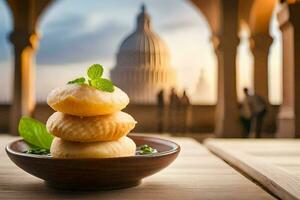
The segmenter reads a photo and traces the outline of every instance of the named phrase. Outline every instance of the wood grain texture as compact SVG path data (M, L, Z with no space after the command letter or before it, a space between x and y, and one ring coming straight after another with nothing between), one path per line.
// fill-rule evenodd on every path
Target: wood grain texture
M4 150L4 145L17 138L7 136L0 136L0 199L10 200L11 199L28 199L32 200L51 199L81 199L90 200L97 199L116 200L120 199L137 200L151 200L155 199L172 200L182 199L186 200L211 199L236 199L240 200L247 199L275 199L269 194L218 158L211 153L205 148L194 140L185 138L168 138L182 145L182 151L174 163L164 170L144 180L140 186L132 188L119 190L90 192L77 192L59 191L46 187L42 180L36 178L26 173L14 165L8 158Z
M300 140L292 139L294 140L282 139L237 139L209 139L204 142L206 147L221 158L223 159L231 165L239 169L258 182L281 199L300 199Z

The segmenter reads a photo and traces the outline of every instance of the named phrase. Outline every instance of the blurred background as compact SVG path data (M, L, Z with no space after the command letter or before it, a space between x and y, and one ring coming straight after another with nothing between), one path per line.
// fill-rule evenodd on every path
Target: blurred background
M53 111L45 104L47 94L54 88L84 74L88 66L95 63L101 63L105 69L105 76L110 78L118 86L127 92L132 100L127 109L139 122L135 130L137 132L168 132L181 135L199 135L214 134L223 137L241 137L243 124L240 120L242 103L245 98L242 88L248 88L250 92L263 98L269 108L262 127L263 137L274 137L278 131L279 106L283 103L284 87L283 69L284 61L282 30L280 30L280 13L289 11L289 6L298 6L298 1L256 0L232 0L228 1L216 0L207 1L197 0L124 0L120 1L102 0L59 0L55 1L45 0L40 1L30 0L21 1L1 0L0 5L0 98L0 131L16 133L16 123L21 115L31 115L44 122ZM294 137L295 129L289 134Z

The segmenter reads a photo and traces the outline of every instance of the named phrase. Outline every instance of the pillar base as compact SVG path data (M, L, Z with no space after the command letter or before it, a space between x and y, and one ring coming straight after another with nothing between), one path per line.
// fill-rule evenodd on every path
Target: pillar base
M278 127L276 135L276 137L281 138L293 138L297 137L296 133L295 132L295 118L293 113L292 110L284 108L282 108L278 116Z
M217 128L215 131L216 136L220 138L241 138L242 136L242 128L243 127L239 126L236 125L242 122L237 122L233 124L227 124L225 120L224 125L224 126Z

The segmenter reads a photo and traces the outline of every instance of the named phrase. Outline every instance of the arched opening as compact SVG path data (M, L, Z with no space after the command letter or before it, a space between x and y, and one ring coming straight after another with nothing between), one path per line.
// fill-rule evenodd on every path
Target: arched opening
M273 42L270 48L269 59L269 95L270 103L274 105L280 105L282 102L282 43L281 32L279 28L278 20L277 19L277 15L279 11L279 5L277 5L275 9L271 20L270 27L270 34L273 38Z
M65 84L67 80L70 80L85 73L86 67L94 63L100 63L104 65L107 73L115 64L116 54L120 44L126 35L134 30L135 22L135 18L138 13L141 2L135 1L129 4L125 1L117 4L110 1L92 1L87 4L82 1L78 1L75 7L72 1L67 0L53 3L44 14L40 21L40 30L42 33L42 37L37 55L36 88L38 102L44 104L46 97L50 90L57 86ZM213 106L202 106L198 104L214 105L217 99L216 94L217 72L215 53L211 43L211 32L208 24L202 13L196 10L188 1L172 0L166 1L152 1L146 2L147 8L152 19L155 32L166 42L171 52L172 67L176 69L180 83L179 96L182 89L186 89L190 97L193 104L197 104L194 114L196 120L192 122L196 131L204 127L203 131L212 131L214 120ZM155 109L143 112L129 108L140 123L139 128L144 125L143 129L136 129L136 131L156 131L154 126L156 118ZM40 106L37 112L37 117L43 113L42 121L46 119L45 113L45 106ZM138 114L146 112L150 115L145 119ZM168 9L172 1L172 10ZM146 106L142 109L151 109ZM206 120L203 124L201 120ZM202 115L204 111L206 114Z
M172 66L176 67L182 89L186 89L191 99L192 104L201 105L212 105L216 104L217 98L217 91L216 93L217 85L217 64L214 49L211 43L211 31L208 23L204 15L192 5L186 1L178 2L178 3L182 4L179 17L176 10L172 16L161 9L161 13L165 13L164 24L160 29L159 27L162 36L166 41L171 50L172 58Z
M279 8L278 5L274 10L272 17L270 21L270 35L273 39L273 41L269 51L268 58L268 80L269 96L269 100L270 104L277 105L281 103L282 101L282 56L281 33L278 26L277 16ZM243 98L242 88L246 87L254 91L253 75L254 76L253 72L254 68L253 63L253 55L250 50L250 43L249 39L251 34L249 29L245 25L241 30L239 35L240 39L240 43L238 48L237 59L237 91L239 101L241 101Z
M7 5L4 1L0 1L0 22L1 26L0 33L0 66L0 85L2 86L1 90L0 99L0 103L3 104L8 104L11 102L12 96L12 85L13 69L12 67L13 53L10 42L8 38L12 30L12 16L10 11Z
M237 92L239 102L240 100L241 102L244 97L243 90L245 87L251 89L249 90L253 90L253 56L250 50L250 44L249 40L250 32L246 27L244 27L240 30L239 35L240 41L237 52L237 78Z
M67 0L54 3L46 12L40 23L41 31L43 35L37 57L37 77L36 84L38 101L44 101L49 90L57 85L64 84L66 80L71 79L83 73L85 69L90 63L101 62L107 69L111 69L114 65L116 53L120 43L126 34L132 31L136 15L140 5L139 1L129 4L121 2L122 5L103 1L95 1L91 2L87 5L77 6L85 4L78 2L74 8L72 1ZM180 83L182 89L187 89L188 93L191 97L194 104L215 104L216 100L216 62L212 46L210 43L210 30L205 18L186 1L172 1L173 9L168 9L170 2L152 1L146 2L149 12L153 19L154 28L157 32L167 44L171 52L172 67L176 68ZM41 75L47 73L47 77Z

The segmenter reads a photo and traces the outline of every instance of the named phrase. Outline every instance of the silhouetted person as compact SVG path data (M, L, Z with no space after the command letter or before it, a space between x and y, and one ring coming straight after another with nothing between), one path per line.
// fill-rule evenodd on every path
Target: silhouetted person
M182 130L183 132L187 132L188 130L189 125L190 111L190 104L191 106L189 98L185 90L184 89L182 97L180 99L180 106L181 112L180 117L182 118L181 122L182 124Z
M164 120L165 108L164 110L165 106L164 95L164 90L160 90L157 94L157 98L158 114L158 132L164 132Z
M175 88L172 88L169 97L169 106L168 113L169 119L168 117L169 126L169 130L170 132L174 132L177 131L178 125L178 120L179 108L180 100L175 90Z
M187 105L190 105L190 101L188 96L185 90L184 89L183 94L180 100L181 104L189 106Z
M180 99L179 98L175 90L175 88L172 88L171 91L169 99L170 108L171 107L177 108L179 104Z
M245 137L249 137L251 130L251 126L252 114L250 106L246 94L242 102L240 110L241 121L243 125L245 131L243 136ZM244 94L248 93L248 92L247 88L244 88Z
M263 123L264 118L267 112L267 104L265 100L261 97L260 96L255 94L251 95L249 93L248 88L244 88L244 92L245 96L244 100L242 104L241 111L242 120L246 130L246 136L248 137L252 128L254 128L256 138L260 138L261 136L261 131Z

